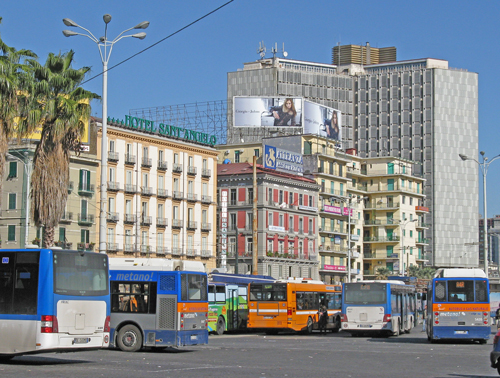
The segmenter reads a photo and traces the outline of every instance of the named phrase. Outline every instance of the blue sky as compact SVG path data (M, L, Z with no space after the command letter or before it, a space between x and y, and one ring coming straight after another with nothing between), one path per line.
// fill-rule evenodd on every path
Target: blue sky
M484 150L490 158L500 153L498 118L500 75L497 68L500 61L499 34L500 1L425 0L415 1L316 0L311 2L288 0L234 0L217 12L114 69L108 73L108 116L121 118L132 109L226 99L227 73L242 68L244 62L258 60L257 48L262 40L269 50L276 42L281 49L283 42L289 58L331 64L331 48L337 44L370 44L375 47L396 46L398 61L428 57L449 60L449 66L479 73L479 150ZM146 20L151 22L144 40L129 38L119 41L112 52L110 67L157 42L224 4L229 0L175 0L163 1L95 0L77 1L71 0L19 1L5 0L0 9L0 34L5 43L18 49L24 48L33 50L43 63L49 52L65 52L72 49L76 52L75 67L90 66L92 76L102 72L102 65L96 44L83 37L64 38L61 30L68 29L61 20L67 17L88 29L98 37L104 34L103 14L109 13L113 18L108 27L108 38L113 38L126 29ZM500 213L500 159L491 164L488 174L488 218ZM102 95L102 78L98 77L84 85L87 89ZM92 115L101 116L101 104L95 103ZM480 207L482 213L482 195Z

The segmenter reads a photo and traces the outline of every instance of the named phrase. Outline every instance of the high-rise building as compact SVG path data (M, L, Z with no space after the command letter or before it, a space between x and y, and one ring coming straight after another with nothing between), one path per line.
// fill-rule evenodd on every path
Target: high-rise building
M228 111L227 140L229 144L257 141L264 137L297 134L296 128L276 127L242 127L233 123L233 96L255 96L302 97L313 102L340 110L342 114L342 145L344 149L354 148L361 158L391 156L413 161L412 172L425 178L425 205L429 210L423 222L429 225L424 237L429 240L425 257L433 266L474 267L478 265L478 253L467 253L471 245L479 243L476 228L478 221L478 187L477 166L460 160L459 153L476 157L478 150L478 75L463 69L450 69L447 61L434 59L419 59L381 63L379 53L379 63L362 65L355 58L347 61L340 59L341 66L278 58L266 59L244 64L244 69L228 73Z

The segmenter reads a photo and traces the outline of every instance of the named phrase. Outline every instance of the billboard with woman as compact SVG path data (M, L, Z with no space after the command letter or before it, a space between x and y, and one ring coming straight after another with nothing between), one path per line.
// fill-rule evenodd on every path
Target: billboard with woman
M233 112L234 127L298 127L302 128L302 106L303 102L302 98L272 97L236 97L233 98Z
M308 101L304 101L304 134L313 134L329 138L335 140L342 140L342 115L340 111L332 108Z

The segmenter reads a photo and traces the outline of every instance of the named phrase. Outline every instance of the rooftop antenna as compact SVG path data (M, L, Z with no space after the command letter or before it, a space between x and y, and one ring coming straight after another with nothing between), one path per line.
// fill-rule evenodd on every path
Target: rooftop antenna
M276 42L274 47L272 47L273 60L274 59L276 58L276 54L278 51L277 44Z
M259 43L259 49L258 47L257 52L260 56L262 60L265 57L266 49L266 48L263 41L262 41L260 42Z
M282 52L284 58L286 58L288 55L287 51L285 51L284 45L284 41L283 43Z

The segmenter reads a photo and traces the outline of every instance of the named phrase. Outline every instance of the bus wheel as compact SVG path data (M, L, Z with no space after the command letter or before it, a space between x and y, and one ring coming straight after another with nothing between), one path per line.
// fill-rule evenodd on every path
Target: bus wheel
M487 342L487 340L483 339L479 339L478 342L479 340L479 344L486 344Z
M311 334L313 330L313 321L311 317L309 317L307 323L306 333L309 334Z
M221 335L224 333L225 329L225 321L223 317L219 317L217 323L216 331L217 335Z
M142 334L136 326L130 324L121 328L118 333L117 340L117 344L119 348L123 351L128 352L135 352L140 350L142 346Z
M340 331L341 325L340 318L336 318L335 321L334 328L331 329L332 333L336 333Z

